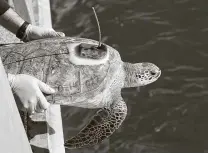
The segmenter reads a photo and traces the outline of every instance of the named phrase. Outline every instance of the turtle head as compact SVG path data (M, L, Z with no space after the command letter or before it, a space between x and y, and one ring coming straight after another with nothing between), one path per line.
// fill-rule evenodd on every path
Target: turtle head
M124 82L124 87L133 87L144 86L151 83L155 82L160 76L161 74L161 70L154 64L145 62L143 63L138 63L134 64L128 63L124 63L124 68L126 73L125 84Z

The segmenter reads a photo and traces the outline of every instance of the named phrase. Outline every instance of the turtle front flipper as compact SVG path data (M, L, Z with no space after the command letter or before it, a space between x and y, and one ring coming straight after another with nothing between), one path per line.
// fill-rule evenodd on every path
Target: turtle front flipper
M114 102L110 108L106 108L100 109L89 123L89 124L84 127L78 134L65 142L65 147L69 149L86 147L98 144L106 138L113 134L114 131L119 128L119 127L124 120L126 116L127 112L127 107L125 103L122 98Z

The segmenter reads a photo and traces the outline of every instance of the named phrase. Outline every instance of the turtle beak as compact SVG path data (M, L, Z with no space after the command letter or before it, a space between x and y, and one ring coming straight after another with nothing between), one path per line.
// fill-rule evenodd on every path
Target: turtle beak
M156 73L156 78L159 78L161 75L161 70L159 69Z
M152 70L150 72L153 77L157 79L161 76L161 72L160 68L153 64L152 65Z

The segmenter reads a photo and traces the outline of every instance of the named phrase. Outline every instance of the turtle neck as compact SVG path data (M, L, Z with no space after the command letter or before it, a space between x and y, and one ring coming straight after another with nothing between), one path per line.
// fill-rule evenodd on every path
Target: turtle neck
M125 88L136 87L138 86L136 80L136 76L134 75L136 75L135 71L134 64L129 63L125 62L124 61L123 66L125 74L124 87Z

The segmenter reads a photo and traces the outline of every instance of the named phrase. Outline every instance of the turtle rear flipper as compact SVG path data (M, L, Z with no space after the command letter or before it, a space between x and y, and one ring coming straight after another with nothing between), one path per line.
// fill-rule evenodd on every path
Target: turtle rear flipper
M127 112L127 107L124 101L122 99L121 101L117 101L114 103L113 104L111 108L106 108L100 109L86 127L85 127L75 136L65 142L65 147L69 149L86 147L89 146L95 145L101 142L106 138L113 134L114 131L119 128L119 127L124 120L126 116Z

